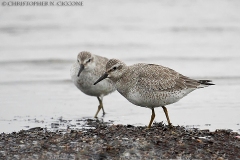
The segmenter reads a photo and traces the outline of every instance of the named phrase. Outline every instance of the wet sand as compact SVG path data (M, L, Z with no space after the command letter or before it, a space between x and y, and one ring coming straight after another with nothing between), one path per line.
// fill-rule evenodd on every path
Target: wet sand
M59 126L55 126L56 131L50 131L46 129L38 127L8 134L0 133L0 159L216 159L220 160L227 159L240 159L240 135L232 130L218 130L211 132L208 130L189 129L179 126L174 126L170 128L162 123L154 123L152 129L145 129L147 127L127 125L115 125L110 122L106 122L90 119L81 119L77 121L82 124L83 129L69 129L63 130L59 129Z

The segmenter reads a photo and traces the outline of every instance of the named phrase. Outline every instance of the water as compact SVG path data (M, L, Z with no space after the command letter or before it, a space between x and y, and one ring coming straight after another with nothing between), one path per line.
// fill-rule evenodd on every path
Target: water
M51 128L51 124L59 122L59 118L68 120L70 126L76 126L78 119L93 117L97 109L98 102L96 98L87 96L79 91L70 80L69 70L71 65L75 60L78 53L84 50L110 58L117 58L123 60L129 65L140 62L160 64L171 68L187 76L198 79L212 79L216 85L195 91L176 103L168 106L170 120L175 125L183 125L189 127L197 127L203 129L230 129L240 132L240 100L239 96L240 86L240 77L239 73L240 67L240 47L239 43L240 37L240 2L236 0L219 0L203 1L199 0L169 1L164 0L158 1L114 1L106 0L101 1L83 1L84 6L61 7L57 6L35 7L6 7L0 6L0 96L0 132L11 132L38 126ZM104 106L107 113L103 119L105 121L113 120L115 124L148 125L152 110L135 106L116 92L104 98ZM164 113L161 108L157 108L155 122L163 121L167 123Z

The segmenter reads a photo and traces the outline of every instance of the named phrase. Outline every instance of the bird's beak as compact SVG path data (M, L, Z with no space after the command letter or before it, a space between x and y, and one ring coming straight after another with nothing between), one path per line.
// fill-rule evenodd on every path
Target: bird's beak
M82 64L80 64L80 68L77 76L79 77L81 73L84 69L84 65Z
M101 81L108 77L108 73L104 73L94 84L95 85Z

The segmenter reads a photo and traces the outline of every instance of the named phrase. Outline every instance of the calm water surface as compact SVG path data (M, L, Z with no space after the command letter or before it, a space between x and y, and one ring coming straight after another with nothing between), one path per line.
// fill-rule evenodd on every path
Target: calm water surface
M78 127L76 120L84 118L92 118L96 111L98 103L97 98L87 96L79 91L71 82L69 72L70 66L75 60L78 52L85 50L110 58L117 58L123 60L129 65L140 62L160 64L171 68L187 76L198 79L212 79L216 85L195 91L176 103L168 106L169 115L173 124L204 129L230 129L240 132L240 99L239 95L240 87L240 9L240 1L236 0L229 1L219 0L203 1L199 0L169 1L113 1L107 0L99 2L87 0L83 2L85 6L65 7L51 6L43 7L6 7L0 6L0 88L0 132L11 132L38 126L52 128L52 124L59 123L59 119L68 120L61 127ZM104 104L107 114L101 118L105 121L112 121L117 124L148 125L151 114L151 110L133 105L116 92L104 98ZM161 108L157 108L155 122L166 122L166 118Z

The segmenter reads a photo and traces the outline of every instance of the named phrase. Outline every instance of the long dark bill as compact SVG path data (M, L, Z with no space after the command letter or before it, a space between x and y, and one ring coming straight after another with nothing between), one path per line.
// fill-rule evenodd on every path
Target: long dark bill
M84 65L82 64L81 63L79 71L77 76L79 77L81 73L84 69Z
M108 75L109 74L105 73L93 84L95 85L101 81L108 77Z

